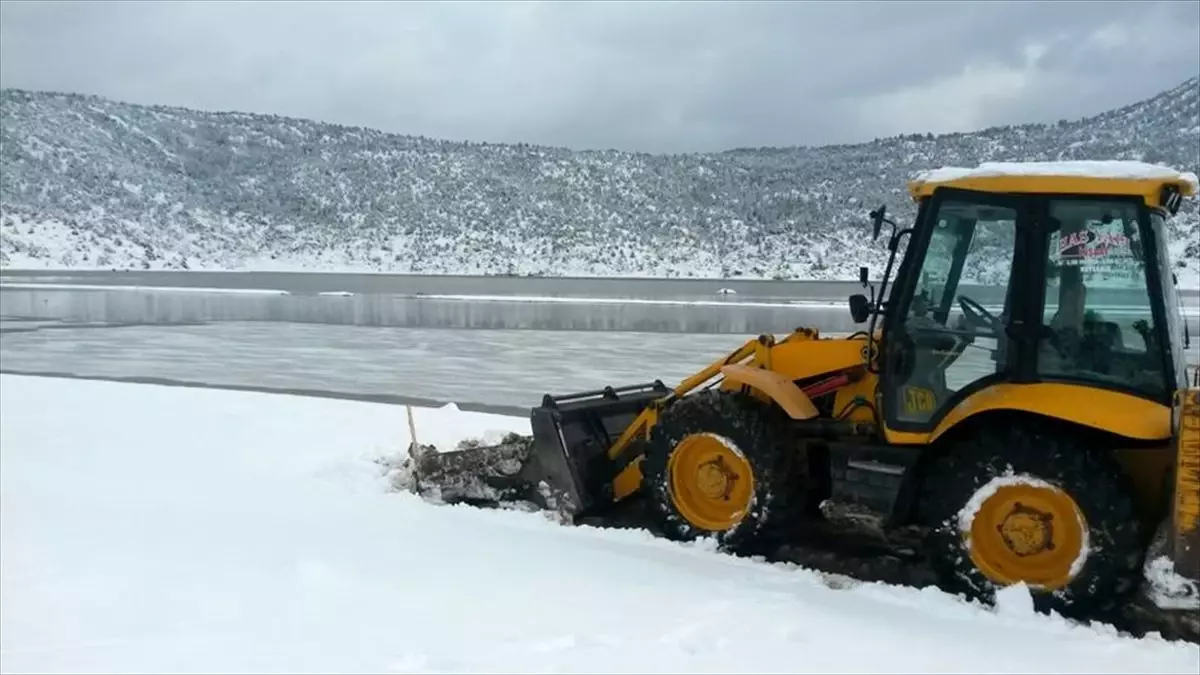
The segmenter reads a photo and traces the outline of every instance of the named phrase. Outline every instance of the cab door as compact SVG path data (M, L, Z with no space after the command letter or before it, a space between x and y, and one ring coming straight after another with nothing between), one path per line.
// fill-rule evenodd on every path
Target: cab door
M1014 341L1009 339L1014 317L1024 316L1014 302L1038 302L1015 291L1013 269L1023 263L1022 229L1031 221L1029 203L1020 197L941 187L929 199L908 246L910 259L902 266L884 322L884 353L881 387L887 426L898 431L929 431L962 398L992 382L1010 379L1015 371L1009 364L1016 363Z

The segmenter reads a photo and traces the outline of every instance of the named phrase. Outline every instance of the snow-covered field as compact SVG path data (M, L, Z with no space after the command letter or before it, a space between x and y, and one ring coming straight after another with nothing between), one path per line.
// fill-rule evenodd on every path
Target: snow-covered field
M961 672L1196 673L1200 646L1123 638L1102 627L1083 627L1026 612L1019 596L992 612L936 592L864 584L836 590L816 574L788 566L733 559L706 548L669 543L641 533L558 527L537 514L433 506L389 490L376 458L401 451L408 441L404 408L342 401L0 375L0 667L6 672L712 672ZM464 413L451 408L416 410L416 424L423 441L526 428L526 420Z

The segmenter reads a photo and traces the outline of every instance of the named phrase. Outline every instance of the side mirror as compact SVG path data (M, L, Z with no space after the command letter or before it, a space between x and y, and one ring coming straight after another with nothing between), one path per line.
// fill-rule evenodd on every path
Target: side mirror
M862 294L854 294L849 297L849 308L853 321L860 324L866 322L870 315L870 302L866 296Z
M885 220L886 206L885 204L870 212L870 216L873 228L872 235L872 241L876 240L881 232L882 226Z
M1178 212L1182 204L1182 196L1179 188L1173 184L1168 184L1161 189L1159 196L1159 202L1168 212L1171 216L1175 216Z
M868 267L864 266L860 266L859 271L859 282L864 288L868 287L869 283L869 272Z

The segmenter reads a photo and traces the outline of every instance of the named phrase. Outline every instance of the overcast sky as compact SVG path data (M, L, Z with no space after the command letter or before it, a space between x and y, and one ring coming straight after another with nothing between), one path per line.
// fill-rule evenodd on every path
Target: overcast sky
M0 86L91 93L126 101L288 115L434 137L665 152L718 150L732 147L856 142L899 133L962 131L998 124L1079 117L1137 101L1200 73L1200 0L1110 2L977 2L945 0L930 2L652 2L368 2L239 2L211 0L196 2L4 2L0 4Z

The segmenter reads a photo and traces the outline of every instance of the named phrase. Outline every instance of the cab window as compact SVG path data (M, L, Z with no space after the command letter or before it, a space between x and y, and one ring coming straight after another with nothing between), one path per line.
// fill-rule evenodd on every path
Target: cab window
M1038 347L1038 373L1047 378L1108 384L1157 396L1166 388L1163 353L1152 313L1146 261L1155 259L1146 249L1138 219L1139 205L1133 202L1086 199L1062 199L1050 201L1043 328Z

